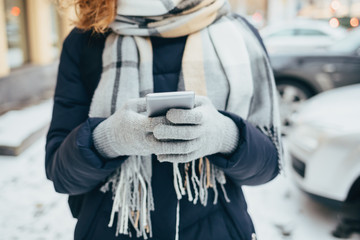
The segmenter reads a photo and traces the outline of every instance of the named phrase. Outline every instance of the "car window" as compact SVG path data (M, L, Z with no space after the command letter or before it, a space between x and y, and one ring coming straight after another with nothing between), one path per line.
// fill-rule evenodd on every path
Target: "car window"
M278 37L293 36L295 35L295 31L292 29L285 29L287 30L283 30L270 34L269 37Z
M328 36L323 32L318 30L312 29L296 29L296 35L299 36Z

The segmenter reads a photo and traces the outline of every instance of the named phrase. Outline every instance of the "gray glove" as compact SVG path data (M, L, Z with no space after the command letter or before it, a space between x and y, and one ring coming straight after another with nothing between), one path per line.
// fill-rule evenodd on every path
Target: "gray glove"
M173 125L162 123L155 126L153 133L156 139L161 140L180 140L193 141L197 144L195 150L189 153L184 152L180 154L174 152L169 154L157 154L159 161L164 161L176 163L187 162L206 156L217 153L230 154L237 148L239 139L239 130L235 123L229 118L223 115L216 110L208 97L197 96L195 102L196 100L195 108L190 110L176 109L171 109L167 112L166 117Z
M154 138L152 132L155 126L161 123L165 124L168 121L163 117L148 118L145 114L146 108L146 102L145 98L140 98L127 101L122 108L118 110L111 116L98 125L95 129L93 133L94 146L101 155L107 158L114 158L119 156L140 155L179 153L188 153L194 151L198 144L192 144L196 141L173 141L169 142L165 141L160 141Z

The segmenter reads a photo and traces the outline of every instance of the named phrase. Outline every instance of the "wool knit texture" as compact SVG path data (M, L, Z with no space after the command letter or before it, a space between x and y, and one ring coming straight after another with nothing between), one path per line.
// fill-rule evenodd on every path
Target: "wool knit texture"
M238 129L234 122L230 119L217 112L208 98L202 97L197 97L197 102L198 106L193 110L171 109L166 116L162 117L149 118L143 115L144 112L136 112L136 109L144 109L145 99L133 99L127 102L123 108L117 111L95 129L93 134L94 144L99 153L105 157L110 158L114 158L119 156L140 155L144 156L154 154L158 155L160 161L167 161L175 163L188 162L204 156L214 154L218 152L225 154L229 154L235 150L238 145L239 135Z

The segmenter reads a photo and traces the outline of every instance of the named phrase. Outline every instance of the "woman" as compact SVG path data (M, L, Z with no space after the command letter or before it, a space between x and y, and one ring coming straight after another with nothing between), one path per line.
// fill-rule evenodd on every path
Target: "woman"
M152 239L158 240L177 239L229 239L244 240L257 239L241 188L242 185L258 185L269 181L277 175L282 153L274 81L265 50L255 30L240 17L230 13L227 2L223 0L101 0L85 1L76 1L79 19L76 27L65 40L61 56L54 102L53 117L47 138L46 153L46 172L49 179L53 181L56 191L70 195L69 200L73 213L78 219L75 231L75 239ZM170 109L165 116L150 118L143 114L146 110L144 96L151 92L165 92L192 89L196 94L195 108L190 110Z

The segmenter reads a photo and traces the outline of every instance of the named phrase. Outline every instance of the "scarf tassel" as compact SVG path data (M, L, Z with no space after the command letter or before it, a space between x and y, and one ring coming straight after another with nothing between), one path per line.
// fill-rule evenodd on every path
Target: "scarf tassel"
M110 182L112 184L113 200L113 205L108 226L113 227L115 216L116 212L117 214L116 236L123 234L131 236L129 225L129 221L136 232L136 236L147 239L152 237L152 227L150 217L150 211L154 211L154 205L151 184L151 177L146 171L145 167L141 163L141 157L136 157L136 164L131 164L131 160L123 163L125 164L129 162L128 166L124 166L121 168L125 171L118 170L111 178L101 189L102 193L109 191Z
M217 204L219 193L218 195L217 183L219 183L221 187L224 197L227 202L231 202L227 195L226 190L224 186L226 183L226 179L224 173L220 170L210 163L209 159L205 157L205 159L200 157L198 166L199 174L199 178L195 170L196 163L194 159L191 163L189 163L184 164L184 168L185 176L184 185L182 182L182 178L178 164L173 164L174 181L174 185L178 200L177 204L176 213L176 231L175 240L179 240L180 208L180 201L184 195L188 194L188 200L196 204L197 204L198 199L203 206L206 206L208 201L208 189L212 188L214 192L214 197L213 204ZM191 181L189 181L189 174L190 164L191 164ZM193 190L195 195L193 198L191 187Z
M150 216L150 211L154 211L154 205L150 177L142 163L141 157L136 157L136 163L121 167L124 171L118 169L114 174L101 189L102 192L107 192L112 184L113 200L113 205L108 226L113 227L116 213L117 213L116 236L123 234L131 236L129 225L129 221L136 232L136 236L147 239L152 237L152 228ZM230 202L225 189L226 179L224 173L209 162L208 158L200 158L198 166L198 172L196 172L196 161L184 164L184 176L180 173L179 164L173 164L174 182L174 186L178 201L176 211L176 234L175 239L179 239L180 209L180 201L184 195L188 195L188 200L195 204L199 201L203 206L207 206L208 196L208 189L212 188L214 192L214 196L213 204L217 204L219 193L218 195L217 182L221 187L222 191L226 201ZM127 161L123 164L131 163L131 161Z
M188 195L188 200L196 204L197 204L198 199L204 207L207 205L208 193L208 189L211 188L213 189L215 195L213 203L216 204L218 200L218 194L217 183L221 184L220 185L226 201L230 202L228 197L224 186L226 183L226 178L224 173L212 164L211 165L209 159L205 157L206 158L200 158L198 166L199 174L196 171L196 162L195 160L190 163L184 164L184 181L182 181L182 176L178 164L173 164L174 178L174 185L178 201L181 200L183 195ZM190 164L191 166L191 178L190 175Z

